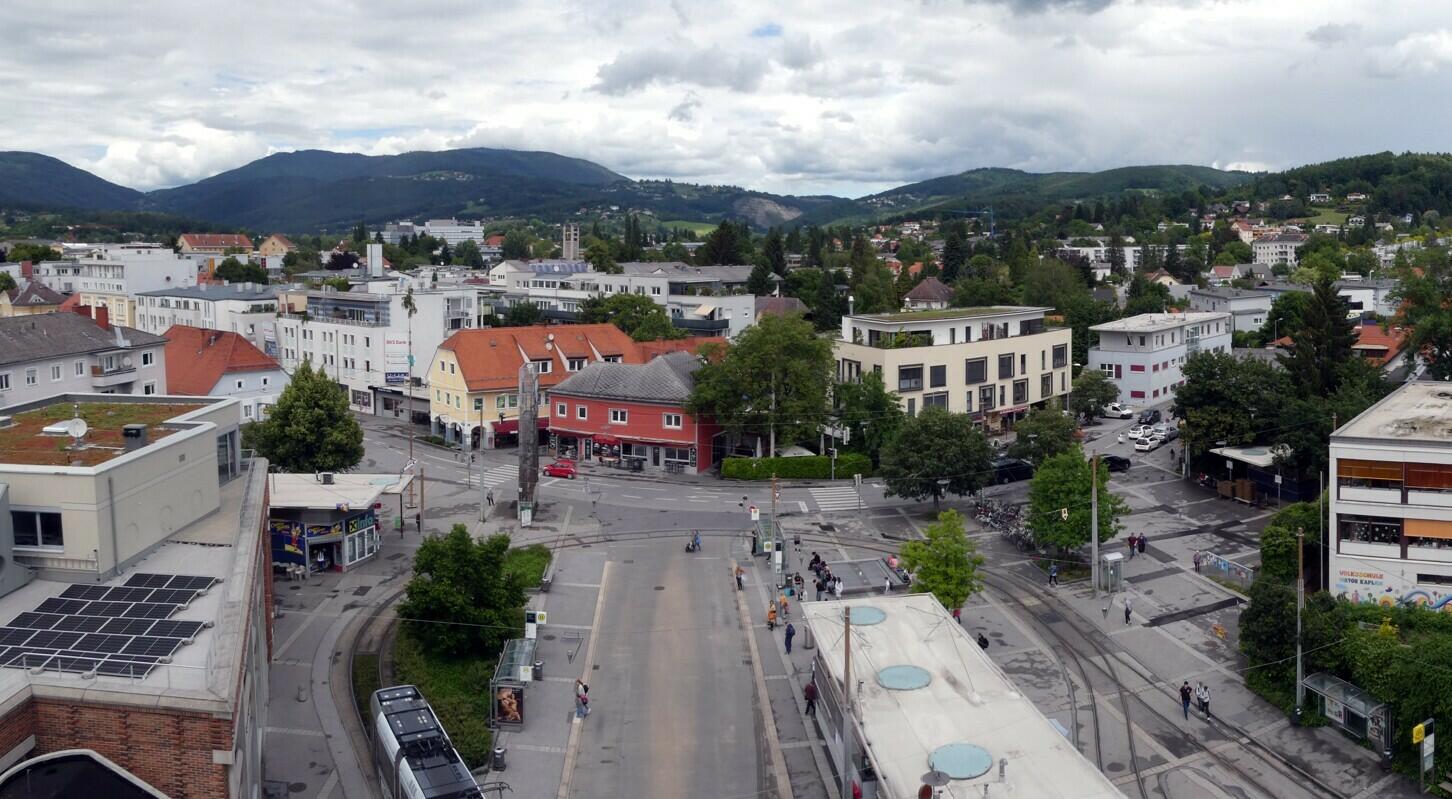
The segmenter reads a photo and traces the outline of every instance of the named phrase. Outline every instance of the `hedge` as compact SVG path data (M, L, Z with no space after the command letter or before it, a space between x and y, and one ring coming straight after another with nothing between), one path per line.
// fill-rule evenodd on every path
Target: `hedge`
M832 459L827 456L805 456L801 457L755 458L727 457L720 468L722 477L728 479L755 480L766 480L774 476L784 479L829 479L832 475ZM860 453L845 453L836 458L835 474L839 478L847 478L856 473L869 475L872 470L870 458Z

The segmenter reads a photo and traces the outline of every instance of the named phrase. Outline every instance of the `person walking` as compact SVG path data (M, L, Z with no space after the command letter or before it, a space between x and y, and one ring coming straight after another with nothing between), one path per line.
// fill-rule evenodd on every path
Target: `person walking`
M1127 542L1129 553L1129 560L1133 560L1135 556L1137 539L1134 534L1130 534L1127 540Z
M1179 693L1182 705L1182 710L1185 720L1188 720L1188 710L1190 705L1192 692L1187 680L1185 681L1179 689Z
M796 632L793 624L789 622L786 625L784 637L785 637L785 650L786 654L790 655L792 650L792 643Z
M1131 623L1132 606L1132 600L1127 594L1124 599L1124 614L1125 624L1127 625Z
M1137 541L1137 549L1140 554L1144 554L1147 546L1147 535L1143 534L1139 534Z
M1209 708L1210 702L1210 690L1208 686L1201 682L1197 692L1200 708L1204 715L1204 719L1208 722L1210 719L1210 712Z
M1195 551L1192 558L1194 571L1198 574L1201 570L1201 552Z
M977 642L981 649L986 650L989 645L989 641L985 635L981 631L977 637Z
M488 507L494 507L495 503L495 498L493 489L492 488L487 491L486 496L486 500Z
M576 709L577 717L582 718L589 715L589 698L588 693L589 687L579 678L575 678L575 689Z
M806 704L805 715L810 716L814 716L817 697L817 688L814 681L810 681L803 687L803 694Z
M886 595L891 593L892 587L892 581L890 577L885 578L884 589L884 594Z
M788 599L785 593L781 593L778 600L778 604L780 611L780 616L782 619L786 619L790 616Z
M840 577L836 577L834 583L834 597L839 600L842 599L843 593L843 581Z
M954 607L951 614L954 620L957 624L961 625L961 608L957 607Z
M418 532L421 533L421 512L415 514L416 527Z
M769 630L774 631L777 620L777 612L775 604L770 604L767 609L767 622Z
M1058 568L1056 563L1050 563L1048 570L1048 586L1053 587L1058 585Z
M821 601L825 590L825 585L820 577L815 580L815 597L816 601Z
M744 569L738 565L734 570L734 574L737 590L742 590L744 586Z

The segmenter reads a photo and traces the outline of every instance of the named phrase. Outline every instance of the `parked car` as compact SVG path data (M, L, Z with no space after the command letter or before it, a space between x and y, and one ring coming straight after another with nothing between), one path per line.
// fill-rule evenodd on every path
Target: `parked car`
M1009 458L997 458L992 463L994 470L994 482L1000 484L1031 479L1034 473L1034 467L1028 462L1021 459Z
M1140 452L1149 452L1155 450L1164 443L1164 439L1152 434L1141 437L1136 443L1134 449Z
M1138 440L1152 432L1152 428L1149 425L1137 424L1128 429L1124 435L1131 440Z
M1104 418L1123 419L1128 419L1133 417L1134 413L1133 409L1126 405L1116 402L1112 402L1103 408L1101 414Z
M1124 472L1129 470L1132 464L1129 458L1116 455L1101 456L1100 460L1110 472Z
M576 476L577 470L575 462L567 459L559 459L549 464L543 468L543 472L544 476L572 479Z
M1137 422L1143 425L1151 425L1159 423L1164 419L1161 411L1157 409L1149 409L1140 413Z
M1153 426L1153 434L1161 438L1166 442L1173 441L1179 437L1179 430L1177 425L1163 423Z

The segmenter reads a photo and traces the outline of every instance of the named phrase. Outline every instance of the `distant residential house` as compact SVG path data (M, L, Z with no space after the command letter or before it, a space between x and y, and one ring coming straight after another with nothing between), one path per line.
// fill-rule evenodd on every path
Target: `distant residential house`
M1299 233L1281 233L1260 238L1251 245L1257 262L1273 264L1282 263L1292 266L1296 266L1298 262L1298 249L1305 244L1309 237L1305 234Z
M20 288L10 291L0 293L0 318L57 312L66 298L38 281L33 281Z
M1363 202L1368 199L1368 195L1360 192L1354 192L1346 194L1346 202Z
M1406 350L1407 331L1400 327L1393 327L1383 330L1381 326L1374 324L1362 324L1355 327L1356 341L1351 348L1369 363L1382 369L1387 372L1393 372L1406 365L1410 356Z
M1312 204L1327 204L1331 202L1331 197L1329 193L1321 192L1314 192L1309 194L1308 201Z
M253 243L249 237L243 234L207 233L187 233L178 237L178 247L183 254L224 254L229 250L238 250L249 253L253 250Z
M1355 227L1364 225L1366 221L1365 217L1361 215L1353 215L1348 218L1347 223L1348 226Z
M491 234L485 238L484 245L490 247L502 247L505 238L505 234L499 233Z
M1180 281L1178 280L1165 269L1161 268L1144 275L1145 279L1155 284L1170 287L1180 285Z
M810 312L809 307L800 299L793 297L760 296L755 299L756 311L756 316L758 320L763 316L772 314L785 316L796 314L805 315Z
M953 299L953 290L932 275L923 279L904 296L904 310L933 310L947 308Z
M1197 312L1228 312L1231 316L1231 328L1233 332L1250 332L1260 330L1269 314L1274 297L1268 292L1230 288L1207 288L1203 289L1193 289L1189 292L1190 310Z
M1252 263L1247 266L1245 276L1258 282L1269 281L1275 279L1274 269L1273 265L1264 263Z
M95 308L96 318L91 319L91 307L77 305L72 313L39 314L0 319L0 408L67 393L95 393L152 395L166 394L168 387L164 362L164 339L144 332L111 324L107 308Z
M230 397L240 400L244 422L262 419L291 380L277 361L265 354L240 334L175 324L165 332L167 388L171 395Z
M1212 286L1223 286L1228 285L1235 280L1245 276L1245 270L1248 265L1215 265L1205 274L1206 282Z
M260 243L257 248L258 253L265 257L281 257L297 249L296 245L283 235L275 233L269 236Z

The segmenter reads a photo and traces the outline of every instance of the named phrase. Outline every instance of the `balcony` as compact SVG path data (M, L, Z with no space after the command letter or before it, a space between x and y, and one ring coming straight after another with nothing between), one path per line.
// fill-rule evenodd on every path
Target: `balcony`
M136 369L134 365L123 365L119 364L112 368L108 369L100 365L91 366L92 384L94 388L101 389L123 385L134 381L136 374Z
M723 319L687 319L674 316L671 320L672 325L677 328L699 334L718 334L729 330L731 320Z

